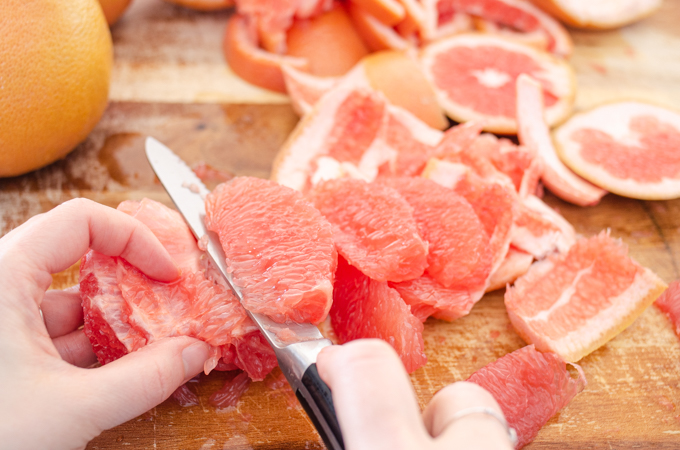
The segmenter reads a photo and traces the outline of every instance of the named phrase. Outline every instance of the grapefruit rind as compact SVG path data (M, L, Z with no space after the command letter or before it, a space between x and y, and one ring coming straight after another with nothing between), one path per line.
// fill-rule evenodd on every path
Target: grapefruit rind
M662 5L662 0L619 0L611 2L594 2L586 0L575 1L571 0L530 0L535 4L564 23L574 27L599 30L617 28L647 17L656 11Z
M669 124L680 133L680 114L669 109L637 101L630 101L606 104L574 115L569 120L552 132L556 150L560 158L571 170L592 183L617 195L644 200L666 200L680 197L680 175L676 178L663 177L661 181L655 183L647 182L640 182L630 178L622 178L615 176L602 167L587 161L581 154L581 145L572 138L575 132L585 129L593 129L607 134L623 145L637 145L639 136L630 131L630 124L633 117L650 116L664 123Z
M435 72L439 56L453 49L460 48L493 48L512 54L528 57L540 68L531 75L550 85L550 91L557 99L555 103L546 109L545 115L548 125L553 126L565 120L570 113L575 96L575 76L572 68L568 63L549 54L512 41L491 35L469 33L454 36L431 43L421 50L421 62L426 76L435 88L440 104L450 118L459 122L475 121L483 123L486 131L503 134L517 134L517 122L515 118L503 115L491 115L478 112L474 107L461 104L450 97L446 89L466 89L455 95L470 94L470 87L454 86L450 83L443 85L438 81ZM516 83L510 75L482 67L479 74L473 74L478 80L477 90L497 89L493 86L503 86L507 83ZM496 55L494 61L507 60Z
M541 178L548 189L562 199L580 206L590 206L596 204L607 192L576 175L560 161L551 139L549 129L544 119L543 92L539 83L527 75L523 74L517 78L517 107L518 137L521 144L530 149L542 159L544 163Z
M552 329L556 330L554 322L549 322L553 313L566 315L570 311L560 311L567 307L574 294L577 293L576 286L595 264L594 259L589 267L579 270L568 286L549 308L535 312L529 317L521 312L523 308L539 308L531 305L526 293L542 292L552 287L547 285L553 282L550 276L558 266L565 267L569 257L569 253L555 253L544 260L533 264L527 273L516 281L513 287L506 291L505 300L508 315L515 330L526 342L535 345L538 350L546 352L554 352L567 362L576 362L608 342L634 322L637 317L656 300L666 287L665 283L649 269L642 267L629 257L626 263L636 269L634 279L624 291L609 299L611 305L598 311L575 328L569 323L561 323L559 329L572 327L558 338L550 338L539 326L551 324ZM605 232L600 235L577 243L572 249L582 246L587 246L595 251L607 251L606 246L618 246L617 252L628 252L623 245L609 237ZM589 286L580 285L583 290Z

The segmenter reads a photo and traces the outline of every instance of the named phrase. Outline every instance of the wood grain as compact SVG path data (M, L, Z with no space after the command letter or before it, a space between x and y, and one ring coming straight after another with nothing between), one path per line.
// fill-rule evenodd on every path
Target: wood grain
M75 197L85 197L113 207L123 200L147 197L171 204L142 155L144 137L151 134L175 150L192 165L202 161L232 174L267 177L274 154L298 121L284 96L267 92L240 81L225 67L221 53L221 36L228 13L195 13L155 0L137 0L114 30L115 60L110 105L102 121L85 141L66 159L26 176L0 180L0 236L37 214ZM586 390L544 427L530 449L680 448L680 344L663 315L651 307L626 331L581 362L589 382ZM88 449L320 449L323 445L288 388L282 387L279 370L260 383L253 383L236 408L218 413L206 400L232 373L214 373L191 385L202 401L199 406L182 408L171 399L138 418L102 434L91 442ZM574 31L576 47L573 59L579 85L577 110L622 97L634 97L680 107L680 33L674 27L680 12L680 1L666 0L662 11L647 20L621 30L601 33ZM419 402L423 407L437 390L454 381L463 380L479 368L524 345L509 324L500 291L486 295L469 316L451 323L429 319L424 332L428 364L411 375ZM566 217L582 235L590 236L606 228L629 245L632 256L668 281L680 278L680 201L642 202L609 195L595 208L579 208L547 194L546 201ZM62 288L77 283L77 265L54 277L53 288Z

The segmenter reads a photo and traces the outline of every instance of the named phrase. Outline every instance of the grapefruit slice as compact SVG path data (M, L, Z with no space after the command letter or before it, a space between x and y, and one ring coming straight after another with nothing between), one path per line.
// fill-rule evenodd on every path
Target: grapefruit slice
M259 48L256 28L254 22L244 15L235 14L229 19L226 29L223 44L224 55L228 65L237 75L253 85L280 92L285 92L285 84L281 68L285 64L301 70L309 67L306 59L280 55L268 52Z
M476 372L467 380L481 386L491 393L499 405L510 427L514 428L517 433L518 441L516 448L520 449L532 441L548 420L567 405L587 384L584 373L578 365L573 365L578 372L577 379L572 379L564 361L554 354L537 352L532 344L504 356L496 361L489 364Z
M534 260L532 255L515 248L511 246L508 251L504 259L498 269L492 273L487 290L489 292L503 288L512 283L518 278L526 273Z
M238 177L217 187L206 198L206 227L218 234L225 252L227 265L233 272L233 282L243 293L243 305L251 311L267 315L274 321L282 323L287 321L319 323L327 316L332 299L332 282L337 256L332 240L331 226L323 216L296 191L279 185L271 181L247 177Z
M505 302L510 319L516 331L526 342L534 344L538 350L555 352L566 361L574 363L606 343L626 328L662 293L666 286L661 279L650 270L643 267L629 257L627 247L619 241L611 238L606 231L596 236L577 241L567 253L556 253L533 265L505 294Z
M323 95L335 87L340 81L342 77L319 77L296 69L288 65L283 65L281 68L283 75L286 91L290 97L292 106L294 110L299 116L303 116L311 111L316 103L320 100Z
M389 343L400 357L406 369L410 373L424 365L427 360L424 350L424 342L422 337L423 325L412 313L396 291L388 286L387 282L379 282L371 279L339 257L334 286L333 303L330 313L331 321L334 331L342 343L361 338L379 338Z
M256 348L248 343L263 338L242 307L220 276L212 278L212 270L184 221L178 213L152 200L144 199L140 203L129 201L121 203L119 209L146 224L163 244L184 274L177 282L161 283L150 279L122 259L110 257L91 251L83 258L80 268L80 291L83 303L85 322L84 329L100 362L105 364L164 337L187 335L203 340L212 346L210 359L205 366L206 373L220 363L230 363L247 370L252 379L262 379L277 363L271 347ZM238 354L234 353L233 348L239 348Z
M393 281L397 282L416 278L422 275L427 265L427 244L419 236L416 223L413 217L413 208L393 189L386 186L370 184L360 180L346 178L318 183L308 196L316 207L330 222L333 228L333 238L338 251L349 263L374 280L379 281Z
M424 42L430 42L442 39L449 36L473 30L473 20L469 15L453 8L451 4L437 0L422 0L422 4L424 12L424 21L421 29L420 34Z
M480 221L471 205L462 197L451 190L424 178L395 177L381 179L380 182L397 190L414 209L414 216L421 234L429 244L428 264L427 273L444 286L449 287L462 284L482 266L487 276L490 270L490 261L485 261L486 250L489 240Z
M676 335L680 338L680 281L672 281L669 285L665 292L656 300L655 304L669 319L674 328Z
M539 155L544 164L541 177L545 185L549 190L562 199L580 206L589 206L597 204L607 192L593 185L575 174L562 163L557 155L551 139L549 129L544 119L543 98L543 92L540 84L526 75L522 74L517 78L517 107L518 135L520 143Z
M565 164L588 181L615 194L638 199L661 200L680 197L680 154L677 150L680 146L680 114L661 107L639 102L620 102L606 105L575 115L554 132L557 153Z
M337 76L345 74L363 57L368 54L368 50L356 31L343 5L336 4L331 10L315 17L307 19L295 19L287 34L286 42L287 46L286 54L290 56L305 59L309 62L308 69L309 73L320 76Z
M395 25L403 20L405 16L405 10L402 4L396 0L352 0L350 1L363 9L382 23L389 26Z
M549 54L496 36L480 34L467 34L450 37L430 44L422 50L421 59L425 74L434 86L440 103L449 117L460 122L472 120L484 123L485 130L505 134L517 134L516 111L516 79L521 73L526 73L541 81L544 90L547 108L545 112L547 123L552 126L564 120L570 112L575 94L575 84L573 71L567 63Z
M590 2L586 0L530 0L535 4L556 18L571 26L589 29L608 29L620 27L634 22L650 15L661 6L662 0L618 0L614 2Z
M397 291L405 303L410 306L413 315L423 322L430 316L450 322L468 314L474 305L483 295L484 291L472 293L467 287L454 287L446 288L430 276L426 274L416 279L397 283L388 284Z
M537 259L542 259L554 251L565 252L575 243L576 239L575 231L572 225L558 213L537 197L530 195L521 201L518 206L511 234L512 245L532 255Z
M350 13L355 27L366 44L372 51L389 50L407 50L413 46L390 26L385 24L371 14L363 8L356 4L350 3Z

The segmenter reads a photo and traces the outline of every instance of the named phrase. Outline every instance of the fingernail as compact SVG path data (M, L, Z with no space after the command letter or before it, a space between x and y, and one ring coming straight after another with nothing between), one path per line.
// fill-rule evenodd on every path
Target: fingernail
M200 341L194 343L182 350L182 357L184 365L185 376L185 380L191 379L202 370L205 362L209 356L209 345Z

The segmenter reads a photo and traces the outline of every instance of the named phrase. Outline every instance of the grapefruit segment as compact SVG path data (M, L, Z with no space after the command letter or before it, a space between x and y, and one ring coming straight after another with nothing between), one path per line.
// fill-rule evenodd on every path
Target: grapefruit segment
M576 242L576 234L573 226L554 210L537 197L531 195L521 201L518 206L513 227L511 241L515 247L533 255L537 259L541 259L554 251L565 252Z
M448 321L453 321L468 314L474 305L483 295L484 291L472 293L467 287L456 287L446 288L429 275L424 275L416 279L397 283L388 284L397 291L406 304L410 306L412 314L423 323L429 316Z
M504 259L498 269L492 273L487 290L489 292L503 288L512 283L518 278L526 273L534 260L533 256L514 247L510 247Z
M669 285L665 292L655 301L655 305L669 318L677 336L680 337L680 281L672 281Z
M532 441L549 419L568 404L587 384L584 373L578 365L573 365L578 372L578 378L572 379L563 360L553 353L542 353L536 350L532 344L504 356L475 372L468 380L481 386L491 393L499 405L510 427L514 428L517 433L518 441L516 448L520 449Z
M547 12L570 26L589 29L610 29L620 27L637 21L651 14L661 6L663 0L618 0L614 2L590 2L586 0L530 0L535 4Z
M543 92L540 84L526 75L522 74L517 78L517 109L518 135L520 143L539 155L544 163L542 177L543 182L549 190L562 199L581 206L589 206L597 204L607 192L577 176L561 162L554 148L548 127L544 120L543 97Z
M379 281L401 281L416 278L422 275L427 265L427 245L419 236L416 223L413 217L413 208L393 189L386 186L370 184L363 181L346 178L321 182L309 193L309 197L317 208L330 222L333 228L333 238L338 251L349 263L374 280Z
M575 85L573 71L567 63L544 52L491 35L475 34L467 34L450 37L430 44L422 50L421 59L425 74L434 86L440 103L450 118L460 122L472 120L484 122L485 130L505 134L517 133L516 112L516 78L523 73L527 73L540 81L545 92L546 106L546 121L551 125L561 122L570 112L575 94Z
M534 344L539 350L556 352L565 361L577 361L606 343L632 323L661 293L666 287L662 280L650 270L641 266L627 255L628 249L621 242L610 237L608 233L603 232L596 236L578 241L565 253L554 254L535 264L505 293L505 302L510 319L516 331L526 342Z
M324 320L329 310L332 299L332 286L337 257L332 240L331 226L323 216L296 191L267 180L247 177L240 177L220 185L206 197L206 227L219 235L229 269L233 271L233 283L241 289L244 307L253 312L264 314L279 323L289 321L318 323Z
M379 338L389 343L400 357L406 369L410 373L424 365L427 360L424 351L424 342L422 337L423 325L412 313L396 291L388 286L387 282L379 282L371 279L339 257L334 286L333 303L330 313L331 321L334 331L342 343L361 338Z
M680 114L667 109L640 102L618 102L601 106L580 114L576 114L554 132L557 153L565 164L585 179L615 194L638 199L660 200L680 197L680 154L676 151L680 144Z
M396 189L414 209L414 216L421 234L429 244L428 264L427 273L444 286L449 287L462 284L481 267L485 265L484 257L489 239L485 232L481 222L468 202L451 190L439 185L433 181L422 178L395 177L381 179L380 183ZM487 267L482 268L486 271L490 270L490 260Z
M363 8L356 4L350 3L349 9L355 28L366 44L372 51L388 50L406 50L413 46L390 26L385 24L371 14Z
M226 29L223 44L224 55L228 65L238 76L250 83L263 88L280 92L285 92L285 84L281 68L285 64L301 70L309 67L306 59L280 55L268 52L259 48L256 28L254 22L244 15L235 14L229 19Z
M269 346L256 352L252 347L243 347L238 355L229 350L247 339L263 339L255 324L248 318L244 309L220 276L212 277L213 269L208 263L184 221L178 213L152 200L145 199L140 202L124 201L118 208L148 226L166 248L184 275L173 283L161 283L150 279L122 259L107 256L91 251L82 259L80 273L80 288L85 318L84 331L90 339L100 362L106 364L126 354L164 337L186 335L200 339L211 345L211 358L205 364L206 373L213 369L224 355L229 362L246 369L252 379L262 379L277 363Z

